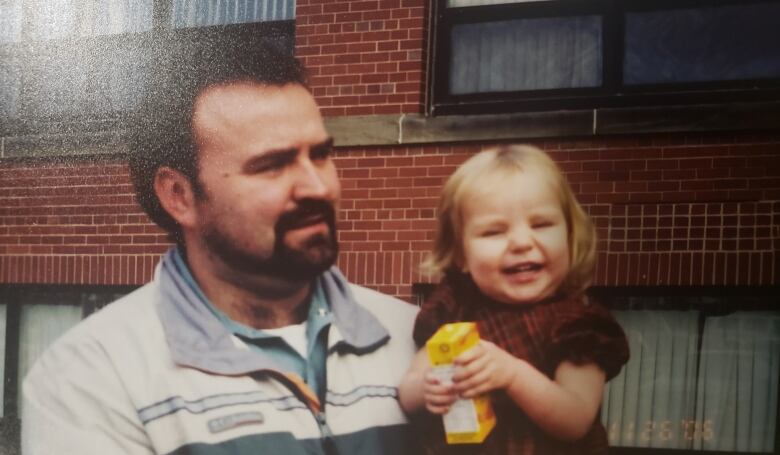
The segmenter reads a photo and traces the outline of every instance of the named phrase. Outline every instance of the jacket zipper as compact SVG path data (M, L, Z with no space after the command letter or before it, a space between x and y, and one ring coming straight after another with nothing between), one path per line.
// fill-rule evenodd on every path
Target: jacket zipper
M317 423L321 437L323 451L325 455L338 455L338 451L336 447L333 434L327 422L326 415L323 408L324 399L320 400L311 391L298 377L294 379L289 376L273 370L265 370L287 387L290 391L305 403Z
M327 422L325 413L321 411L312 411L319 427L322 438L322 446L323 450L326 455L338 455L338 451L335 444L333 436L334 436Z

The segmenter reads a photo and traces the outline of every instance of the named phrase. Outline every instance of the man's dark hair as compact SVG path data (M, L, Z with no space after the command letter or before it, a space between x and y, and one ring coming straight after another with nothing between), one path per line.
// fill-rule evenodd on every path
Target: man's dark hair
M183 244L180 226L162 207L154 190L154 181L157 170L164 166L177 170L189 179L198 197L202 194L198 178L198 155L192 132L193 109L196 98L207 88L215 85L246 81L276 86L294 83L306 86L305 70L289 49L292 45L250 36L232 36L223 29L220 33L193 31L192 36L161 49L153 49L152 65L148 87L133 124L129 160L130 174L135 189L137 201L153 221L168 232L175 242Z

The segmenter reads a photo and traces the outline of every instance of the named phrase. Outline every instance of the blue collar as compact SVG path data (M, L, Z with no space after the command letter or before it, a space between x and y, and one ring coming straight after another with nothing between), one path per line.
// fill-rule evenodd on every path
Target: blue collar
M175 248L170 256L176 267L177 272L183 280L217 318L231 332L243 338L257 340L278 337L262 330L253 328L232 320L209 300L195 280L179 249ZM315 280L312 286L311 305L308 312L307 321L307 326L311 327L316 335L323 326L331 323L330 308L322 290L319 280Z
M187 280L189 273L184 264L176 260L176 250L172 249L164 255L157 269L155 278L162 298L158 310L173 358L177 364L215 373L229 375L247 374L254 371L270 369L276 370L276 364L271 357L260 351L251 350L239 342L204 302L204 297L197 286L193 287ZM321 290L332 311L333 321L328 344L329 351L344 348L358 354L372 351L386 342L391 336L377 319L354 300L347 281L334 265L316 279L316 284Z

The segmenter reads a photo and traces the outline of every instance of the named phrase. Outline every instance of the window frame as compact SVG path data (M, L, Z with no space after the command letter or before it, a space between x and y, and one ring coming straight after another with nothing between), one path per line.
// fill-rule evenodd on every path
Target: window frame
M780 78L730 81L719 81L667 84L622 85L624 20L627 13L715 6L742 5L747 2L736 0L592 0L585 2L574 0L547 0L507 4L447 8L445 0L437 0L432 4L431 23L431 53L429 77L429 102L427 107L429 115L454 115L546 111L577 109L618 108L671 105L686 106L717 103L760 102L780 99ZM574 16L597 15L602 18L602 83L600 87L476 93L459 95L449 94L449 65L452 27L459 24L490 22L500 20ZM766 3L777 0L748 0L748 3Z

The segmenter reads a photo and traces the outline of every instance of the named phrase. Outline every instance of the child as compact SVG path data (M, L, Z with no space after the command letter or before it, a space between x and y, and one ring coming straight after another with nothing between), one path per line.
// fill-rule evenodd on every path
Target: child
M629 355L624 332L604 308L586 299L585 290L591 282L595 259L595 230L555 163L538 147L503 146L477 154L462 165L445 184L439 206L439 226L429 267L443 274L443 280L420 311L413 334L419 347L445 322L476 321L483 341L456 359L457 368L451 384L439 383L430 372L425 349L421 350L400 385L400 403L417 422L427 453L531 454L606 453L606 433L597 418L605 382L617 374ZM468 398L490 391L497 418L497 425L483 444L446 445L440 418L458 396ZM424 407L430 412L413 414Z

